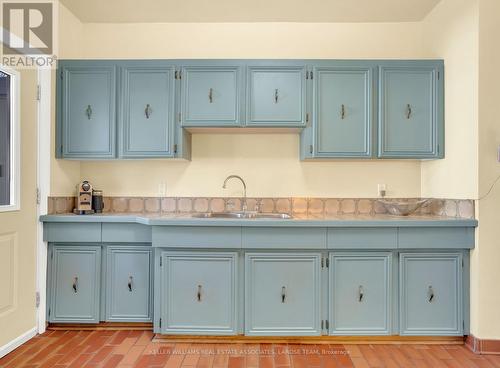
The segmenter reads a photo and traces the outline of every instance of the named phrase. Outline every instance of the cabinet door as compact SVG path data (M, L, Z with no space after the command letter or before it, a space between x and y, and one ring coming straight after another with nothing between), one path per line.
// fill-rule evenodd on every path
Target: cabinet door
M147 322L151 321L152 298L151 291L151 251L150 247L113 247L107 247L106 284L106 320L111 321L134 322Z
M320 265L321 255L316 253L306 254L289 254L250 253L246 255L245 272L245 334L250 335L320 335L320 309L321 305L320 290Z
M122 99L121 152L122 157L128 158L139 157L174 157L173 147L174 139L174 67L148 68L138 68L130 67L123 69L122 75L123 91Z
M314 104L313 117L315 146L315 156L320 157L371 157L372 123L372 74L369 68L360 69L316 68L314 81Z
M115 158L115 134L116 128L115 109L115 93L116 74L114 66L99 66L79 67L64 67L62 71L63 80L62 101L63 157L70 158Z
M97 246L53 246L51 252L51 273L49 322L99 323L100 283L100 256L101 248Z
M236 253L168 252L162 252L162 274L161 281L162 303L161 309L162 319L161 333L217 335L232 335L237 333L237 315L236 302L237 296Z
M438 86L438 69L433 67L380 67L379 146L379 157L390 158L433 158L442 157L442 146L441 142L443 133L442 104L441 94L442 86Z
M462 256L458 253L429 254L401 253L400 258L400 327L402 335L463 335L462 298Z
M390 334L391 276L391 255L386 253L359 253L347 254L340 253L330 255L330 305L329 310L330 334L335 335L385 335Z
M247 119L246 124L252 126L297 126L301 127L305 125L305 67L262 67L252 66L248 68L247 87Z
M190 126L194 127L199 126L236 126L240 125L240 96L241 90L240 83L241 75L239 67L184 67L182 70L182 86L181 91L182 97L182 113L181 117L183 126Z

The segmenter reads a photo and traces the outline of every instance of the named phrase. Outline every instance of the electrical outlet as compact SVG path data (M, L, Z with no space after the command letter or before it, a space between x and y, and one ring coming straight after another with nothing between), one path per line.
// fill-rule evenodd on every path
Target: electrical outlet
M378 195L381 197L385 197L386 195L386 184L378 184Z

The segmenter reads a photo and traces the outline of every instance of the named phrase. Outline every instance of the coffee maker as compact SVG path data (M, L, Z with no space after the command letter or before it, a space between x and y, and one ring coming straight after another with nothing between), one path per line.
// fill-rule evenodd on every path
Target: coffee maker
M77 185L77 191L76 206L74 210L74 213L79 215L92 214L95 212L92 208L92 198L93 188L91 184L87 181L83 181Z

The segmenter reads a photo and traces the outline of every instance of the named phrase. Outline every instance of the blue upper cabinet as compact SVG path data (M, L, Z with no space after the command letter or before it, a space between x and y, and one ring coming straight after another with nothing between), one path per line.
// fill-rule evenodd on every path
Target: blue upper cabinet
M442 63L421 61L412 63L404 62L384 65L379 68L379 139L378 156L382 158L439 158L443 157L444 148L443 79Z
M122 76L121 125L120 134L121 138L120 155L125 158L144 157L174 157L174 108L175 82L174 77L175 71L173 66L167 66L159 67L150 66L148 67L126 67L122 69Z
M305 86L306 72L305 66L275 66L271 67L263 66L249 66L247 73L247 112L246 125L251 126L302 127L306 124L306 90Z
M189 127L197 127L238 126L241 124L240 113L241 95L241 68L237 66L188 66L181 69L181 111L182 109L181 118L182 126Z
M82 61L79 65L63 67L59 74L62 79L62 99L58 100L62 103L60 131L62 138L60 152L64 158L87 158L92 159L115 158L115 139L116 121L115 114L116 88L116 67L112 65L96 65L92 64L87 66Z
M372 157L372 72L371 68L318 67L314 69L313 76L313 121L314 149L313 153L315 157Z

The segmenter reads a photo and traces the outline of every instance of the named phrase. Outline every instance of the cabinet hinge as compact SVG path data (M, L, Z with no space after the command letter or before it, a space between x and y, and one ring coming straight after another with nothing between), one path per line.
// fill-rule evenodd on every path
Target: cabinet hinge
M41 99L41 86L39 85L37 85L37 101L40 101Z
M321 261L321 268L324 268L324 259L322 256Z
M39 308L40 304L40 293L37 291L35 295L36 308Z
M160 268L162 265L162 257L160 257Z
M178 145L176 144L174 144L174 153L176 154L178 149Z
M309 113L306 113L306 123L310 122L309 121Z
M329 330L329 322L327 319L325 322L325 326L326 330Z
M312 81L313 77L313 71L310 71L310 78Z
M161 329L162 325L162 320L160 317L159 322L159 326Z
M463 258L461 262L462 264L462 269L464 266L464 262Z
M181 122L181 114L179 111L178 116L178 122Z
M440 80L440 73L438 70L437 77L438 75L438 80Z
M328 257L327 256L325 260L326 262L326 267L329 268L329 264L330 262Z
M60 74L60 79L63 79L63 72L61 69Z
M310 145L309 148L309 153L312 154L313 152L313 145Z
M177 80L178 78L178 73L177 69L174 73L174 79Z
M325 329L324 328L324 320L321 320L321 330Z
M51 259L53 259L53 251L51 251Z
M306 71L306 80L309 79L309 71Z
M48 316L52 315L51 314L51 310L49 307L48 312Z

